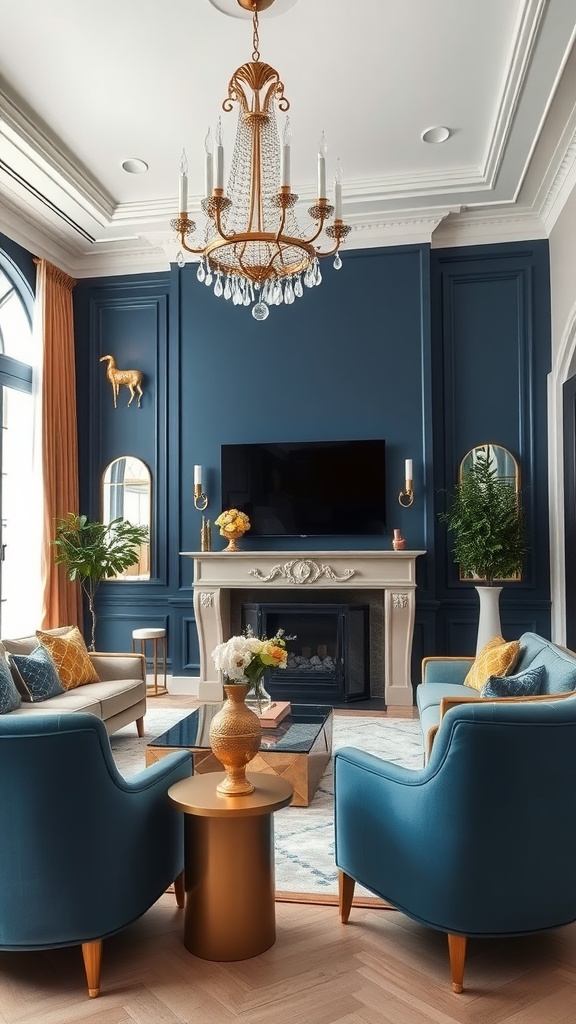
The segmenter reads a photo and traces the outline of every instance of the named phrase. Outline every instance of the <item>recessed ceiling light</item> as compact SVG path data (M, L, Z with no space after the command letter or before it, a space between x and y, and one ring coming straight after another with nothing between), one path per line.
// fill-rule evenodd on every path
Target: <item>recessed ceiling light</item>
M231 17L243 19L252 19L252 11L241 7L238 0L208 0L219 12ZM282 15L295 6L300 0L271 0L270 8L260 11L261 17L273 17Z
M450 137L451 133L449 128L442 126L436 126L428 128L422 132L421 137L422 141L432 144L436 144L444 142Z
M146 173L150 167L144 160L137 158L130 158L123 161L121 166L125 172L132 174L139 174Z

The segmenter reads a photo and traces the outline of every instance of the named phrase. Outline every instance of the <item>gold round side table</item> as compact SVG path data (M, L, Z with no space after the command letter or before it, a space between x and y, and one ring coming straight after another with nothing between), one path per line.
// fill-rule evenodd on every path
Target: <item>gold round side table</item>
M222 962L247 959L258 955L273 945L276 939L273 813L291 802L294 787L284 779L264 773L247 773L255 788L250 795L224 796L217 793L216 787L225 777L225 773L207 773L182 780L168 789L168 797L185 815L185 884L186 894L184 944L188 951L203 959Z

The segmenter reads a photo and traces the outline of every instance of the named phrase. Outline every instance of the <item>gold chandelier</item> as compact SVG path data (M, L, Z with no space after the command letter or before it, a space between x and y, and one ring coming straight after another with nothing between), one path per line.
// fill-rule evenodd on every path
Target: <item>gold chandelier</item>
M258 321L268 318L270 305L289 304L304 294L304 288L321 284L320 259L334 254L336 270L343 266L338 249L351 229L342 221L342 186L339 165L334 175L334 207L326 197L326 147L323 134L318 151L318 199L307 211L315 225L307 236L300 228L294 210L299 197L290 190L290 125L287 117L281 141L276 123L275 104L284 114L290 108L278 71L259 59L258 12L270 7L275 0L236 0L240 6L253 13L253 59L236 70L228 85L228 95L221 107L228 113L238 104L239 116L227 190L224 190L224 154L220 119L217 128L215 154L210 130L205 141L205 197L200 204L206 218L203 245L190 244L197 227L187 214L188 166L184 151L180 164L179 193L179 216L171 221L183 250L201 256L197 274L198 280L208 286L214 284L214 294L238 305L253 306L252 314ZM329 238L324 251L319 240L322 233ZM186 264L181 250L176 258L179 266ZM216 158L216 172L214 185L214 154Z

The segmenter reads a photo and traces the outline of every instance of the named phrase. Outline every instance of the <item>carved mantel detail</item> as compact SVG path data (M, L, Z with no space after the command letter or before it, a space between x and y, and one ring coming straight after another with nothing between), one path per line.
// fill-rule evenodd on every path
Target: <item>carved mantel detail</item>
M392 603L394 609L404 609L408 607L408 595L404 593L401 594L395 593L392 596Z
M203 608L212 608L214 605L214 592L202 592L200 595L200 603Z
M261 582L270 582L279 578L289 583L298 585L315 583L319 579L323 577L335 582L344 582L352 578L355 574L355 570L350 568L339 574L328 564L319 564L310 559L296 559L276 565L267 574L263 574L258 568L251 568L248 573Z

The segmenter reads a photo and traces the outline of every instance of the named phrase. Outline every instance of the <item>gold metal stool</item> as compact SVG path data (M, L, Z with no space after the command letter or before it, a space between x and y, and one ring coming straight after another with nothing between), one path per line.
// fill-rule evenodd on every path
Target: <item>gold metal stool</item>
M154 682L152 687L147 684L147 696L156 696L168 693L167 682L166 637L166 630L163 628L143 628L132 631L132 651L136 652L136 641L140 641L140 651L146 662L146 641L151 639L152 643L153 668L154 670ZM159 641L163 642L162 643L163 676L164 680L163 686L158 686L158 649Z

